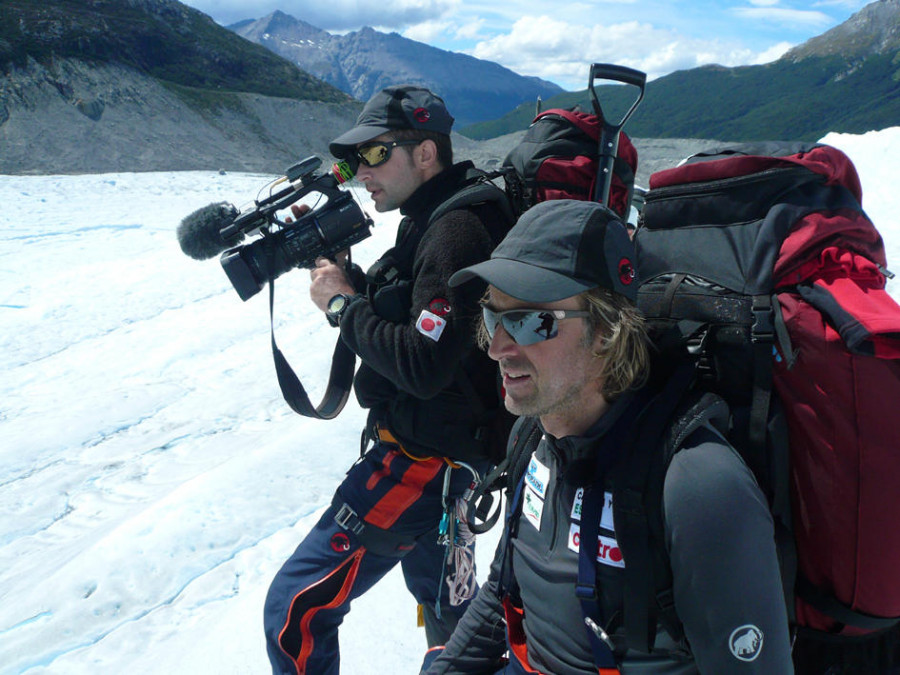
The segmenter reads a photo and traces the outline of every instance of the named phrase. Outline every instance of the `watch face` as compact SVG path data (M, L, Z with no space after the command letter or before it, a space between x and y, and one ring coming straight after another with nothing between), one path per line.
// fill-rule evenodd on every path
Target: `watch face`
M346 296L342 295L336 295L329 301L328 306L328 311L332 313L337 313L341 311L345 307L346 303Z

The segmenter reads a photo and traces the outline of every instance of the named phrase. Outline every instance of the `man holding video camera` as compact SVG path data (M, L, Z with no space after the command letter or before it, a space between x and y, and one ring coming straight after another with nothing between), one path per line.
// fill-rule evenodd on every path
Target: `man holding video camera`
M456 270L486 260L511 223L496 200L458 198L471 181L472 163L453 164L450 131L453 121L442 100L425 88L393 85L374 95L364 107L354 127L330 143L332 154L350 164L380 213L400 209L402 216L395 245L367 270L320 258L312 272L311 297L361 362L353 384L360 404L369 410L360 459L350 468L330 507L274 578L265 603L265 627L269 657L275 673L337 673L339 669L338 629L353 599L361 595L400 562L408 588L419 604L429 646L444 644L475 591L472 539L464 529L454 537L456 502L473 481L475 471L483 475L490 465L492 447L502 447L500 416L505 415L499 399L495 365L475 346L473 329L483 288L451 288L447 281Z

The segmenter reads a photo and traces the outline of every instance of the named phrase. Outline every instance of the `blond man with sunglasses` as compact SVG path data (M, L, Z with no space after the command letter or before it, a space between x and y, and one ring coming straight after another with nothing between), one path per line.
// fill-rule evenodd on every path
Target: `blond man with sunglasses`
M511 436L507 518L490 576L443 650L433 649L427 675L552 673L562 675L778 673L792 673L788 627L772 521L765 498L747 466L717 430L729 413L722 400L707 394L659 417L662 384L649 379L648 341L638 309L635 253L625 227L611 211L591 202L560 200L540 203L525 213L489 259L453 275L450 285L489 284L483 303L482 342L502 372L506 407L521 416ZM625 540L619 517L630 524L652 513L659 515L658 555L639 556L651 535ZM638 447L645 449L658 479L633 485ZM634 620L641 629L635 643L631 625Z
M322 258L312 272L311 297L360 361L353 385L360 404L369 411L360 458L356 448L320 447L305 451L346 453L349 462L357 459L334 495L332 505L274 578L264 607L268 655L275 673L333 674L339 671L338 629L351 604L399 562L408 588L418 603L428 646L444 643L476 590L471 539L461 548L443 545L452 537L440 527L442 520L455 521L455 504L477 475L483 475L490 466L491 432L504 411L498 395L496 367L475 344L474 330L482 288L452 289L447 282L455 271L486 259L510 226L492 202L450 208L446 205L466 185L472 162L454 164L450 134L453 120L440 97L419 86L394 86L379 92L365 105L354 127L330 143L331 154L347 161L370 194L378 213L399 209L403 216L394 246L367 270ZM413 603L398 602L397 613L413 626L416 620Z

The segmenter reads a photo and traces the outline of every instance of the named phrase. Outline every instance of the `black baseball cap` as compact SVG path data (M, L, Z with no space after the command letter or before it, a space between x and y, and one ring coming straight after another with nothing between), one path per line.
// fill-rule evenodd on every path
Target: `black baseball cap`
M358 145L392 130L411 129L420 129L449 135L454 119L449 113L443 100L426 88L410 85L396 85L384 89L372 96L366 104L358 117L354 127L332 141L328 147L334 157L345 158Z
M596 202L576 200L548 200L537 204L524 213L502 241L493 251L489 260L457 271L449 280L450 286L457 286L475 278L481 278L504 293L522 301L540 303L557 301L597 287L602 287L622 295L635 303L638 283L634 262L635 250L625 226L614 212Z

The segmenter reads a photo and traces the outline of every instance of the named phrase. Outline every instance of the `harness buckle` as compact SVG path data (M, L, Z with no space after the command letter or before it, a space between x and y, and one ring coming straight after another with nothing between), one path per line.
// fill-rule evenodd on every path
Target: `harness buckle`
M334 517L334 521L342 528L351 532L358 536L362 533L365 528L365 523L359 518L357 513L347 504L343 503Z

